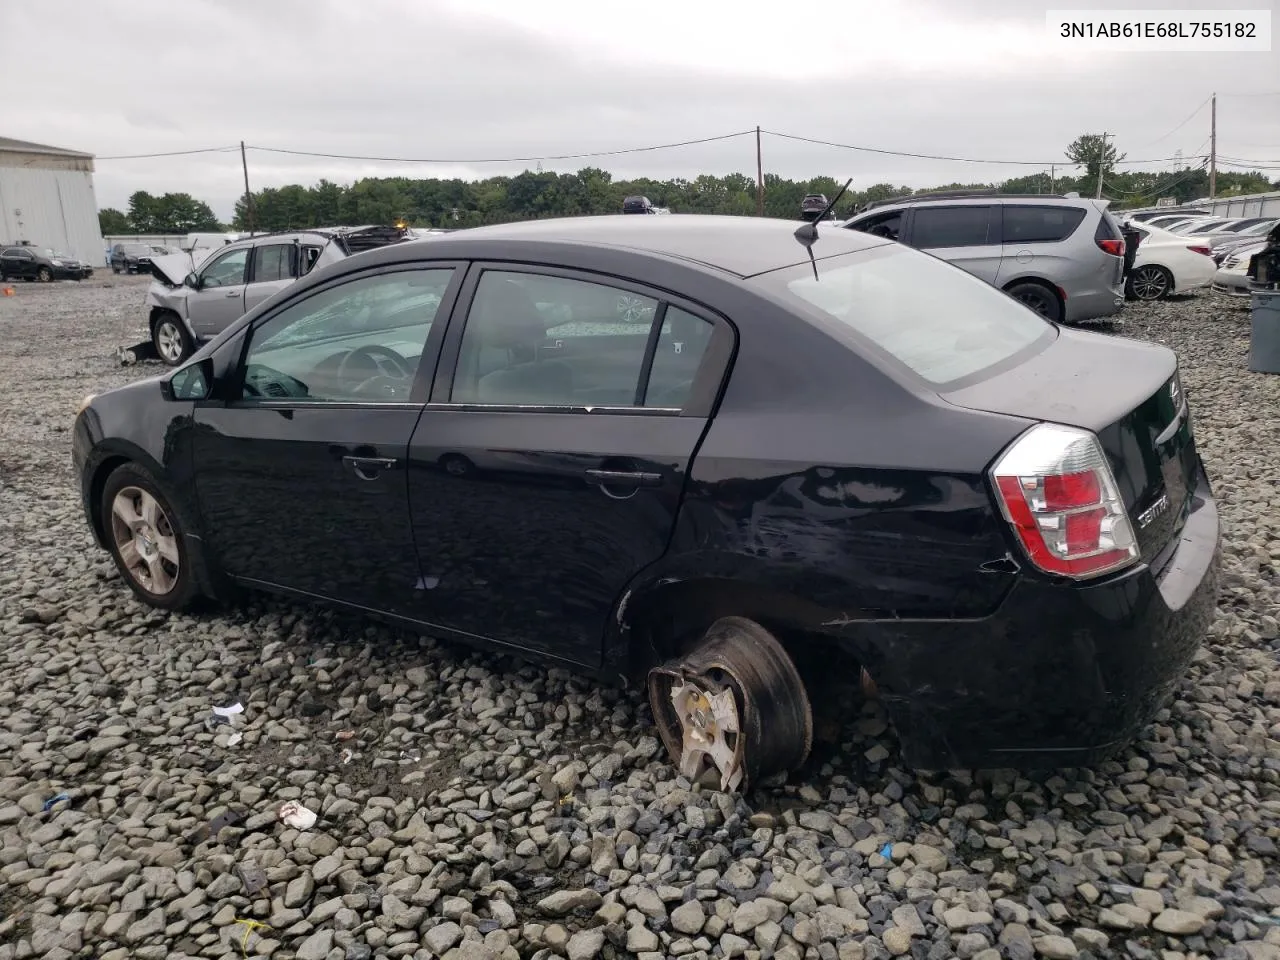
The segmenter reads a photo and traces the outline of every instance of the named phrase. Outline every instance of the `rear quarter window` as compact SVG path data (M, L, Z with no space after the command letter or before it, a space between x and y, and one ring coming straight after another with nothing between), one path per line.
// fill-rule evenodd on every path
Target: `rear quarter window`
M1023 243L1056 242L1064 240L1071 236L1085 218L1085 210L1077 207L1038 205L1006 205L1003 209L1003 242L1008 243Z
M780 269L752 279L773 294L804 308L814 308L841 327L868 341L931 385L941 386L972 378L1054 335L1054 327L1029 308L958 267L906 247L889 245L820 261L817 280L809 263ZM857 338L847 341L856 348Z

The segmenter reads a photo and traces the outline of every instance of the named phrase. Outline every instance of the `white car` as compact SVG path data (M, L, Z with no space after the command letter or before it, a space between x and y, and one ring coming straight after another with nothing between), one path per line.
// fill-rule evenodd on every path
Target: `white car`
M1213 282L1216 268L1208 242L1182 236L1149 224L1132 222L1129 224L1141 234L1134 262L1126 281L1126 293L1131 299L1147 301L1156 300L1208 286Z
M1249 245L1237 247L1230 252L1216 272L1211 285L1214 292L1233 297L1249 297L1251 290L1251 280L1246 274L1251 257L1266 247L1266 241Z

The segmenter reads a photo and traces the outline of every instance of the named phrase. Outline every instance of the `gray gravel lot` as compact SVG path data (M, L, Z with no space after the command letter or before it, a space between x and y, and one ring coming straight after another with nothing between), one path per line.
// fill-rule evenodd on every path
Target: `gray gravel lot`
M664 762L641 695L600 689L568 674L419 638L332 612L268 598L194 617L159 614L136 603L86 529L69 458L69 427L79 397L156 371L115 365L112 348L141 337L144 279L99 276L81 284L18 284L14 298L0 298L0 518L4 546L0 580L0 958L295 957L304 960L565 956L865 958L1280 958L1280 582L1280 378L1247 373L1248 311L1206 295L1126 308L1124 332L1175 347L1225 524L1225 593L1213 631L1175 701L1132 749L1105 767L1025 776L1009 770L916 775L899 767L896 743L872 704L829 733L808 770L742 798L694 788ZM305 832L280 824L275 813L286 800L301 800L320 820ZM206 726L211 708L242 700L235 728ZM257 866L267 886L250 894L241 872Z

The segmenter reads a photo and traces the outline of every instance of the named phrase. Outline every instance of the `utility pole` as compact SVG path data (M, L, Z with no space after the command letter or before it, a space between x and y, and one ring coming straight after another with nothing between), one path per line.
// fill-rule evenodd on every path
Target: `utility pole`
M1214 199L1216 192L1216 91L1211 98L1211 119L1209 185L1209 199Z
M1051 164L1051 176L1050 193L1052 194L1056 192L1056 164Z
M1105 130L1101 136L1100 154L1099 161L1099 168L1097 181L1096 198L1100 200L1102 196L1103 180L1103 172L1105 163L1106 147L1106 141L1109 134Z
M244 179L247 223L249 230L250 236L253 236L255 224L252 195L250 190L245 145L243 139L240 143L240 150L242 158L242 164Z
M757 163L757 216L763 217L764 213L764 186L762 166L761 128L757 124L756 131Z

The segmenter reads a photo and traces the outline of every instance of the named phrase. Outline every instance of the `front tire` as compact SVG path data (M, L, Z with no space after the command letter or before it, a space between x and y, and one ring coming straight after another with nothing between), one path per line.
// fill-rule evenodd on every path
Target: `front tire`
M37 276L39 281L45 283L53 282L53 275L51 269L48 267L40 267Z
M1147 302L1166 298L1174 290L1174 279L1165 267L1149 264L1138 268L1131 272L1126 282L1126 292L1130 299Z
M1049 321L1056 323L1062 322L1062 306L1055 294L1046 287L1038 283L1025 282L1015 284L1007 289L1006 293L1036 312Z
M152 332L152 341L157 353L163 362L170 366L177 366L184 362L194 351L194 345L191 336L178 316L170 311L159 315L153 323Z
M200 595L191 556L178 514L149 471L137 463L127 463L117 468L108 478L104 486L100 509L109 549L119 571L134 594L149 606L176 611L188 608Z

